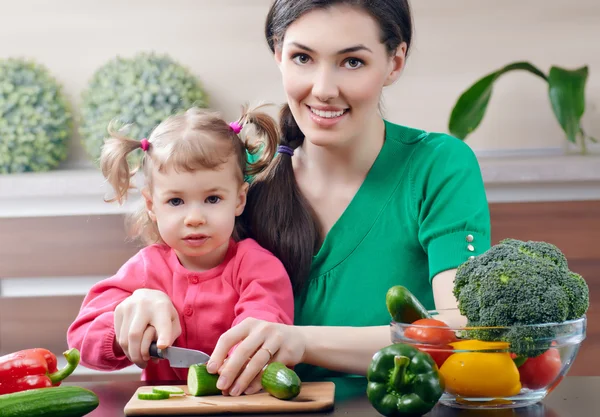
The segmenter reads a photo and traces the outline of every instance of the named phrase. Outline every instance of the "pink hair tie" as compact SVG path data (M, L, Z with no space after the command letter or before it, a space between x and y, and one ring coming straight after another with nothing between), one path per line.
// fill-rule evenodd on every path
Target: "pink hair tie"
M140 145L141 149L145 152L148 151L150 145L149 141L145 138L144 138L140 141Z
M241 132L242 128L242 126L236 121L232 122L229 125L234 132L234 133L238 134Z

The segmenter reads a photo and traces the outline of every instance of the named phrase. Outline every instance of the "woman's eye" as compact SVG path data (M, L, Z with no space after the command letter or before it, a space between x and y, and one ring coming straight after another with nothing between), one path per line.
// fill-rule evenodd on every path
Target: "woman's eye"
M355 58L350 58L346 60L345 65L346 67L350 69L354 69L359 68L364 65L364 62L362 60Z
M175 207L180 205L183 204L183 200L180 198L170 198L167 203L170 205Z
M303 65L308 63L310 59L310 58L308 55L304 54L297 54L293 56L292 59L296 64Z
M210 196L205 200L210 204L217 204L221 199L220 197L216 196Z

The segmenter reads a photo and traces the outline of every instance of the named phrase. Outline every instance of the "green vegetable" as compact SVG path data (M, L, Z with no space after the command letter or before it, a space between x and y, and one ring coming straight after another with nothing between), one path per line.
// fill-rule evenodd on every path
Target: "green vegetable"
M178 387L174 386L157 386L159 387L154 387L152 388L152 392L157 393L165 393L169 395L169 396L174 395L181 395L185 394L184 390Z
M272 362L264 369L261 379L261 385L270 395L283 400L289 400L295 398L300 393L301 387L301 380L295 372L279 362Z
M409 290L403 286L398 285L390 288L386 294L386 306L393 320L402 323L412 323L420 319L432 317L427 310Z
M420 351L416 348L407 344L397 343L380 350L374 355L367 372L367 395L370 402L377 411L385 416L399 417L412 416L420 416L430 411L436 404L442 395L445 387L437 366L429 354Z
M68 102L62 91L62 87L44 66L28 60L9 58L0 60L0 174L48 171L57 167L67 157L69 141L72 133L72 117Z
M557 323L581 317L585 314L589 306L589 289L584 279L579 275L570 271L565 256L556 246L545 242L521 241L514 239L505 239L481 255L470 260L459 266L455 280L454 291L460 312L468 318L468 326L509 326ZM468 337L486 341L509 341L511 351L519 355L530 357L539 355L549 348L554 334L553 327L514 327L510 329L490 329L469 331Z
M151 391L153 392L138 392L138 396L137 394L138 399L143 400L159 400L168 399L170 396L170 394L166 392L157 392Z
M56 387L39 388L8 394L0 395L0 415L3 417L79 417L87 414L96 409L99 404L99 400L96 394L89 390L75 386L60 386Z
M221 394L221 390L216 387L219 376L218 374L211 374L207 371L206 364L194 364L189 367L187 383L189 394L193 396L204 396Z

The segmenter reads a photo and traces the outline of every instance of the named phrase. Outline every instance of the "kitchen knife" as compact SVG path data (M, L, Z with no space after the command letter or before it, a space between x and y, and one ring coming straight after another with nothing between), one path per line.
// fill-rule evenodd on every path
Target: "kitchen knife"
M172 346L164 349L157 348L156 342L152 341L149 351L152 358L167 359L169 362L171 367L178 368L187 368L194 364L204 364L210 359L209 355L201 351L197 350L182 348Z

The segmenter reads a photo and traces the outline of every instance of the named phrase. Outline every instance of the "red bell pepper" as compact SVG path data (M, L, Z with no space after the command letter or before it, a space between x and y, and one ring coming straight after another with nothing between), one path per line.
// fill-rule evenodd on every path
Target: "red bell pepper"
M55 355L51 352L45 349L39 348L23 350L0 357L0 395L37 388L56 386L60 385L61 381L70 375L78 365L80 360L80 354L78 350L74 348L68 350L63 353L67 361L67 365L59 371L57 368L57 360Z

